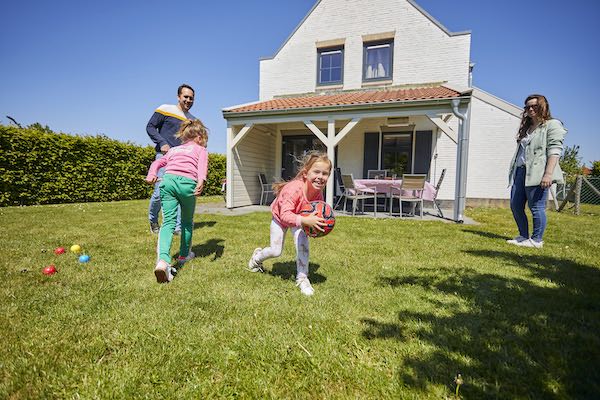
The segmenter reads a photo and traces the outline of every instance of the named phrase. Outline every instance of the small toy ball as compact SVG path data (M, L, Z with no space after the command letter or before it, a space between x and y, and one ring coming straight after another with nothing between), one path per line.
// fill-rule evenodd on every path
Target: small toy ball
M79 260L80 263L86 263L90 261L90 256L88 255L81 255L78 260Z
M58 272L55 266L54 265L50 265L46 267L42 270L43 275L44 274L47 275L52 275Z
M64 247L59 247L54 250L54 254L59 255L64 254L66 251Z
M75 244L70 247L70 251L74 253L78 253L81 252L81 247L79 245Z
M322 218L324 218L327 225L323 228L324 232L318 230L311 227L304 227L304 231L308 236L316 238L317 237L321 237L326 235L333 230L335 223L335 218L333 210L328 204L322 201L314 201L302 207L300 214L304 216L307 216L316 212L316 215Z

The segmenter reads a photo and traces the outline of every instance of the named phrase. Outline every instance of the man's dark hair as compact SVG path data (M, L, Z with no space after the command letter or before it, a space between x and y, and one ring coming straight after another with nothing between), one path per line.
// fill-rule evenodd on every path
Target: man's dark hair
M179 96L184 88L190 89L195 95L195 92L193 88L190 85L186 84L181 84L178 89L177 94Z

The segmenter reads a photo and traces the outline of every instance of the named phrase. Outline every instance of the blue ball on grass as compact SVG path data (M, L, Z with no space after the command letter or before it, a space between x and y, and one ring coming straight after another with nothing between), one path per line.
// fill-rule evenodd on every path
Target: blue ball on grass
M78 259L80 263L86 263L90 261L90 256L88 255L83 255L79 256L79 259Z

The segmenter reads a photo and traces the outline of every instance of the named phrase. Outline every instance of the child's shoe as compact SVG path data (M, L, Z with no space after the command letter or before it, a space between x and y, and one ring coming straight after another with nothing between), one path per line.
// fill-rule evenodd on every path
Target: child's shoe
M180 266L187 262L190 261L195 258L195 253L191 251L189 251L187 257L181 256L179 256L177 260Z
M248 266L248 270L252 272L264 272L262 262L259 262L255 261L255 256L263 249L261 248L256 248L253 253L252 256L249 261Z
M155 268L154 272L158 283L165 283L170 282L173 278L170 265L168 263L161 259L162 260L159 260Z
M300 289L302 294L306 295L307 296L311 296L314 294L314 290L311 285L309 279L306 277L301 277L296 280L296 284Z

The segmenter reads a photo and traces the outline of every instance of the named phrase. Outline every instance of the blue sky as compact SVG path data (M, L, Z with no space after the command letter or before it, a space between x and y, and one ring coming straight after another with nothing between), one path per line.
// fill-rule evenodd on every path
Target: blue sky
M223 107L257 100L259 57L272 56L314 4L314 0L264 0L216 2L192 1L54 1L33 1L4 2L0 19L0 123L9 124L8 114L24 125L39 122L57 131L94 135L100 133L119 140L149 145L145 126L154 109L162 103L176 103L176 87L184 81L196 88L196 102L191 111L211 128L210 152L225 153L225 121L220 113ZM472 30L471 58L475 65L473 85L520 106L527 95L534 92L545 94L549 98L553 113L569 128L566 145L581 145L582 162L600 160L600 131L595 124L594 114L598 112L595 91L600 89L599 58L600 2L590 0L529 2L514 0L493 1L469 0L417 0L418 4L451 31Z

